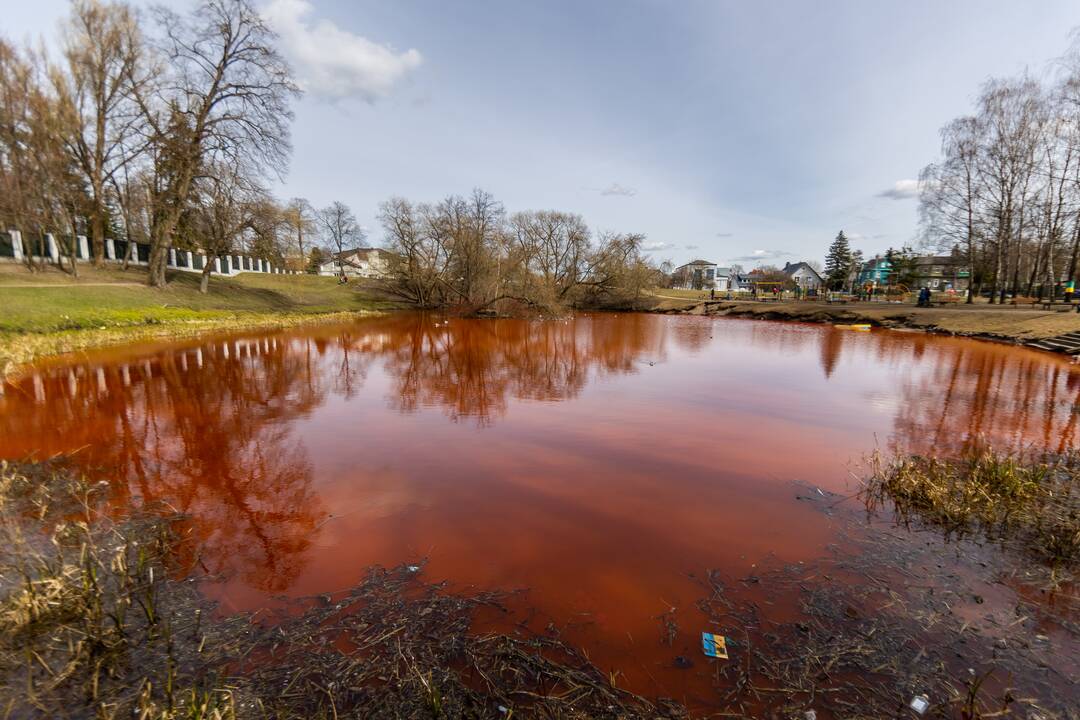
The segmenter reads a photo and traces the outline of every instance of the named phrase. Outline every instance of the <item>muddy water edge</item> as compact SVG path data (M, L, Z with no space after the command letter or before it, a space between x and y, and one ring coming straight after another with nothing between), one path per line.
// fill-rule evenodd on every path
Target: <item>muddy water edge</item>
M685 707L695 716L897 716L916 695L927 695L933 715L961 717L967 699L984 714L1006 711L1018 717L1076 717L1078 603L1074 585L978 537L945 540L931 528L898 528L889 516L867 517L855 497L864 457L873 451L957 456L984 442L998 449L1068 452L1080 442L1080 369L1048 354L974 341L886 331L857 333L824 326L701 317L590 315L550 321L449 319L403 314L333 326L106 350L50 362L5 385L0 400L0 458L64 457L89 476L110 481L106 512L116 519L139 507L168 507L183 515L184 542L175 577L192 576L220 619L252 614L256 624L286 623L298 608L337 603L361 586L372 608L371 567L388 567L399 592L464 598L497 591L469 608L469 634L532 638L536 653L578 651L609 684L643 696L657 714ZM700 652L703 630L728 637L729 659L711 660ZM505 694L486 710L503 716L497 705L529 715L530 696ZM358 646L342 639L336 652L356 656Z

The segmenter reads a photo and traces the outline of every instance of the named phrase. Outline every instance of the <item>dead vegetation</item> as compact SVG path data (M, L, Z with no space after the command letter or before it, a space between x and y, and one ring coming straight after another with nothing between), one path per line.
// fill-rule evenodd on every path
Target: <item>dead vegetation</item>
M90 483L61 464L4 464L0 468L0 711L3 718L137 718L141 720L232 720L236 718L454 718L461 717L620 718L681 716L681 708L656 705L619 687L581 651L560 641L556 635L472 633L475 613L482 608L500 612L500 593L451 594L444 585L423 583L421 565L371 570L357 586L338 597L324 596L291 603L256 623L247 615L219 619L172 560L182 538L177 517L148 510L116 522L104 512L108 483Z
M107 513L108 484L87 482L61 463L0 466L0 718L138 718L142 720L405 718L682 718L691 714L674 701L646 699L622 689L581 650L562 641L554 625L538 633L513 620L505 592L458 591L425 581L423 564L370 570L357 585L345 592L283 603L256 616L218 617L174 558L184 556L183 519L150 507L118 521ZM1069 594L1049 631L1041 599L994 611L975 624L956 611L974 594L953 564L985 568L991 547L967 539L936 546L893 533L858 531L826 562L782 566L734 581L714 571L699 579L704 593L697 607L710 622L700 629L728 636L729 660L701 664L716 691L703 717L804 718L811 709L821 717L868 718L909 716L912 697L928 697L927 717L965 719L1000 717L1075 719L1075 594ZM1023 467L982 462L982 485L1000 484L1027 498ZM683 626L699 629L672 609L658 617L663 643L670 645ZM783 597L797 598L796 619L773 612L772 600ZM476 629L481 614L515 630L501 634ZM814 492L812 500L831 513L836 497Z
M871 475L861 494L867 509L872 512L887 506L894 510L899 521L907 525L916 522L937 526L950 536L978 533L991 540L997 541L1049 566L1072 572L1080 562L1080 453L1073 451L1063 455L1044 455L1029 459L1022 456L997 454L991 449L979 449L955 461L920 456L898 457L886 462L879 453L871 457Z

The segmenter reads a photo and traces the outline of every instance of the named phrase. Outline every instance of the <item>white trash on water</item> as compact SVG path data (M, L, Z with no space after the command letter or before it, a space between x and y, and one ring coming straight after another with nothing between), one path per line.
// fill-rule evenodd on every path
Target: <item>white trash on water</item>
M920 695L913 698L909 704L909 705L914 711L920 715L923 715L929 707L930 703L928 698L924 695Z

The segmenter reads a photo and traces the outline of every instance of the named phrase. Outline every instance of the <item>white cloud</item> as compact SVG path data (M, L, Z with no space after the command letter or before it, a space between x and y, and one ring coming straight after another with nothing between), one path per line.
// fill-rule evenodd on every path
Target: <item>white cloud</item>
M684 249L689 250L695 250L699 249L699 245L689 244L684 246Z
M664 242L650 242L642 244L642 249L646 251L652 251L667 250L676 248L675 244Z
M614 182L606 188L600 191L602 195L609 196L620 196L631 197L637 194L637 190L633 188L627 187L615 182Z
M914 199L919 196L921 189L920 181L912 179L904 179L895 182L893 187L878 193L878 197L881 197L896 200Z
M371 103L388 95L396 84L424 62L420 52L414 49L399 53L389 46L377 43L339 27L329 20L310 20L314 5L307 0L271 0L262 13L268 24L278 33L284 54L295 67L301 86L312 94L333 100L356 97Z

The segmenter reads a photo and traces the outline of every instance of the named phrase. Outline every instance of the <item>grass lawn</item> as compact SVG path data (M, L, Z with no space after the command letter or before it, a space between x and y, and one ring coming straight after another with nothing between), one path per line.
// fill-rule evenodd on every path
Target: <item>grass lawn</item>
M290 313L313 314L384 309L392 304L354 283L340 286L335 278L306 275L281 275L243 274L234 278L212 277L207 295L198 292L198 275L178 272L170 275L168 288L158 290L144 285L144 271L82 268L80 280L76 281L57 271L30 274L25 268L7 266L0 273L0 333L50 333L59 331L158 324L163 322L236 318L238 313Z
M231 278L211 277L208 294L199 293L199 275L180 272L170 274L168 287L158 290L145 285L145 269L130 269L81 267L78 280L54 268L32 274L20 265L0 265L0 376L17 365L42 356L95 346L155 337L189 335L209 330L284 326L317 319L344 319L348 314L400 308L372 288L354 282L341 286L333 276L244 274Z

